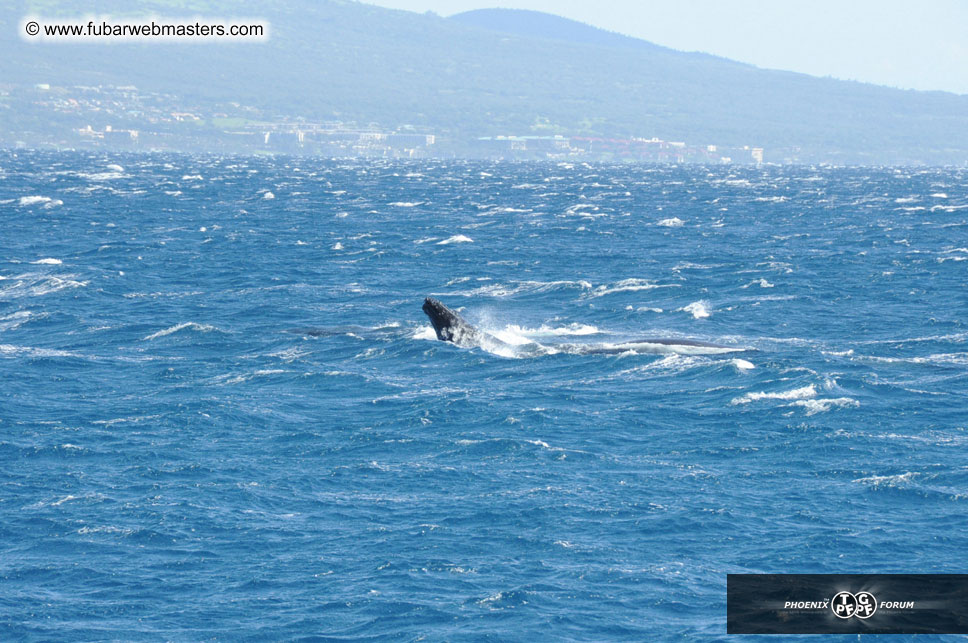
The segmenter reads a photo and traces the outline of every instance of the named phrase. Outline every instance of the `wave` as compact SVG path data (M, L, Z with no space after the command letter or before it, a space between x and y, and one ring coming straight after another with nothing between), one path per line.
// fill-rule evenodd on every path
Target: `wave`
M909 357L886 357L880 356L858 355L853 357L859 360L877 363L894 364L916 364L920 365L925 364L933 366L964 366L968 365L968 353L939 353L927 356Z
M731 401L731 405L737 405L746 404L762 400L794 400L812 398L818 394L815 385L811 384L807 386L787 391L777 392L752 392L744 395Z
M447 245L457 243L472 243L474 240L467 236L462 234L458 234L438 242L436 245Z
M738 358L731 360L732 365L738 370L742 371L745 370L751 370L755 368L754 364L746 360Z
M478 296L505 297L523 293L534 294L550 292L565 289L576 289L587 290L593 287L588 281L521 281L508 284L494 283L465 291L443 292L430 293L437 296L460 296L471 297Z
M36 196L25 196L19 198L19 206L26 206L43 204L43 207L48 209L56 206L63 205L63 201L44 196L34 195Z
M637 278L628 278L609 284L595 285L585 280L529 281L521 281L505 283L492 283L469 290L443 292L437 291L430 293L436 296L456 296L473 297L477 296L498 297L507 297L520 294L540 294L562 290L577 289L583 291L582 297L597 298L624 292L635 292L666 288L680 288L680 284L658 284L650 280ZM473 278L467 277L464 281L469 281ZM452 281L450 285L460 282Z
M35 347L0 344L0 356L19 357L45 358L52 357L75 357L84 358L85 356L74 352L55 349L35 348Z
M752 281L741 287L741 288L745 289L750 287L754 285L758 285L762 288L772 288L775 286L764 278L760 278L760 279Z
M853 480L854 483L865 484L876 488L882 486L895 487L899 484L911 482L916 477L922 474L919 472L908 472L900 474L877 476L870 476Z
M194 322L184 322L159 331L143 338L144 341L148 341L169 335L183 330L188 329L200 332L211 332L219 329L214 326L205 324L201 324Z
M793 401L792 405L802 407L806 409L806 414L809 416L828 411L834 408L859 407L859 402L851 398L843 397L841 398L813 399Z
M635 278L628 278L609 285L602 285L595 287L593 291L589 296L594 297L600 297L622 292L633 292L663 288L679 287L678 284L657 284L650 280ZM583 284L588 282L577 282ZM590 283L587 287L591 288Z
M554 327L543 324L537 328L532 328L522 327L515 325L508 325L506 329L511 332L521 335L530 337L539 336L579 336L599 334L603 332L593 325L573 323L565 326Z
M708 318L711 313L708 307L708 303L704 300L700 300L678 309L679 311L691 313L695 319L699 319Z
M112 170L111 166L107 166L109 171L103 172L94 172L90 173L78 172L76 176L92 181L100 181L115 180L125 178L131 178L127 175L123 174L123 168L116 170ZM122 166L112 166L119 169Z
M13 283L0 289L0 300L16 299L24 297L30 297L41 296L61 291L66 289L86 287L89 283L88 281L79 281L72 278L77 275L48 275L40 273L28 273L8 278L0 278L3 281L9 281Z
M46 317L48 313L42 313L38 315L30 311L17 311L0 317L0 331L12 330L17 328L26 323L32 319L38 319Z
M684 225L684 221L676 217L661 220L656 223L657 226L666 227L681 227Z

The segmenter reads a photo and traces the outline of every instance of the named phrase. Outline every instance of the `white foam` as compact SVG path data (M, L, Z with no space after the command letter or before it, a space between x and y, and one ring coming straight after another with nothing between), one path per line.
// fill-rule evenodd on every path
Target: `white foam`
M760 278L749 283L741 287L744 289L748 288L754 285L758 285L762 288L773 288L774 284L770 283L765 278Z
M155 339L175 333L185 329L195 330L201 332L209 332L217 329L213 326L194 322L184 322L157 332L145 337L144 340L146 341Z
M271 200L275 198L275 197L274 193L270 191L266 191L263 195L263 199L266 200Z
M19 202L19 206L25 206L43 204L45 208L51 208L63 204L63 201L44 196L26 196L24 197L20 197Z
M657 226L668 227L682 227L685 222L677 217L674 217L661 220L656 224Z
M856 356L858 359L877 363L897 364L901 363L914 364L945 365L952 365L961 366L968 365L968 353L940 353L931 355L924 357L887 357L863 355Z
M907 472L902 474L878 476L872 476L856 479L851 482L870 485L875 487L884 486L893 487L900 483L910 482L913 478L921 474L918 472Z
M33 204L49 202L51 200L50 197L40 196L27 196L19 198L19 205L23 206L26 205L33 205Z
M506 330L522 336L534 337L535 336L581 336L599 334L603 331L592 325L574 323L565 326L555 327L544 324L537 328L529 328L516 325L508 325Z
M126 176L120 172L116 171L109 171L105 172L83 173L78 173L78 176L93 181L100 181L113 180L122 178L126 178ZM120 167L119 165L114 167Z
M89 281L78 281L71 278L76 275L47 275L40 273L28 273L4 280L13 282L13 284L0 289L0 300L5 300L26 297L40 296L61 291L65 289L84 287L88 285Z
M754 364L746 360L738 358L731 360L732 365L738 370L751 370L755 368Z
M0 316L0 331L15 329L32 318L34 313L27 311L17 311L5 316Z
M470 238L465 235L459 234L450 237L437 243L436 245L447 245L457 243L471 243L474 241Z
M679 309L681 311L691 313L695 319L700 319L707 318L711 315L707 302L701 300L692 303Z
M685 343L680 344L670 343L658 343L646 341L627 342L581 345L574 345L585 349L576 352L598 352L603 349L607 351L622 351L632 354L656 354L661 355L684 356L717 355L738 352L744 349L731 347L717 346L696 345Z
M331 249L337 251L345 249L341 242L338 242L333 245Z
M256 377L285 373L289 371L281 369L265 369L263 370L257 370L251 373L246 373L234 375L228 374L216 377L214 381L220 384L224 384L228 385L241 383L249 381Z
M503 329L484 329L485 332L503 342L512 346L519 346L534 343L518 326L510 325Z
M39 358L54 357L83 357L82 355L68 351L53 349L36 348L27 346L20 346L0 344L0 355L7 356L23 356Z
M621 292L632 292L672 287L678 287L678 285L659 285L649 280L636 278L623 279L611 285L603 285L596 287L591 295L593 297L599 297ZM587 282L576 282L580 284L587 284Z
M839 407L858 407L859 403L855 400L851 398L845 397L841 398L816 399L802 400L796 400L791 405L805 407L808 417L819 413L828 411L832 408Z
M29 263L39 265L60 265L63 263L62 260L54 258L45 258L35 261Z
M787 391L777 392L752 392L744 395L731 401L732 405L746 404L757 401L766 399L787 400L794 400L812 398L817 395L816 387L812 384L807 386Z
M423 204L423 202L407 202L402 201L398 202L394 202L387 204L394 207L401 207L410 208L418 206Z

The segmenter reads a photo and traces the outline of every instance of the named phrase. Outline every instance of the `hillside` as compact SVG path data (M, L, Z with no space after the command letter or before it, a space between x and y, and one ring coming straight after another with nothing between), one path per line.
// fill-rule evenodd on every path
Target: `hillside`
M315 120L335 119L393 126L406 123L450 136L484 136L504 134L550 134L657 137L699 144L754 145L807 161L965 163L968 155L968 96L908 91L767 70L706 55L683 53L544 14L494 10L446 18L333 0L298 0L256 9L239 1L162 0L137 3L138 13L168 16L254 16L271 22L271 38L266 44L153 44L149 45L35 44L9 37L0 41L4 85L135 85L141 89L175 95L188 104L201 106L234 101L275 113ZM0 10L3 31L12 35L23 15L78 15L67 0L14 1ZM132 2L93 2L93 14L133 14ZM27 114L13 114L2 127L14 128Z
M480 9L460 13L450 16L449 20L468 26L530 38L556 40L572 43L655 52L660 51L672 52L670 50L650 42L597 28L583 23L542 12L516 9Z

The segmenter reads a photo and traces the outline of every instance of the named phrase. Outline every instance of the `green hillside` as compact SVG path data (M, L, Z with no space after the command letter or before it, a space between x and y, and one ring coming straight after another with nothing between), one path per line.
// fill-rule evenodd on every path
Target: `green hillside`
M271 37L265 44L37 44L10 37L0 40L1 84L126 85L179 96L190 105L235 101L279 114L318 120L334 119L394 126L406 123L455 136L549 133L653 137L704 144L764 146L768 150L797 150L803 160L886 163L903 162L964 163L968 158L968 96L908 91L760 69L714 57L678 52L655 46L630 46L627 39L574 39L574 23L564 29L560 18L531 16L524 33L504 33L490 25L333 0L302 0L259 7L248 2L137 2L138 12L170 17L254 17L271 22ZM76 16L76 4L54 0L33 0L0 9L4 33L14 34L23 15ZM135 2L94 2L83 14L133 15Z

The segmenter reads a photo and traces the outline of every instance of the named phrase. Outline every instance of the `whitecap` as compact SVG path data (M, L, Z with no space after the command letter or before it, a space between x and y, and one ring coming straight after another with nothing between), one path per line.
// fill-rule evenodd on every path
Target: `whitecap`
M0 344L0 355L7 356L25 356L35 358L64 357L83 357L82 355L73 352L54 349L35 348L35 347Z
M39 265L60 265L63 263L62 260L54 258L45 258L35 261L29 263Z
M213 326L194 322L184 322L159 331L143 338L146 341L155 339L172 334L181 330L188 329L203 332L209 332L217 329Z
M773 288L775 285L762 278L751 282L741 287L744 289L748 288L754 285L758 285L762 288Z
M920 472L908 472L901 474L863 477L854 480L851 482L870 485L875 487L884 486L892 487L896 486L900 483L910 482L915 477L921 475Z
M471 243L474 241L470 238L465 235L459 234L450 237L437 243L436 245L447 245L457 243Z
M63 201L44 196L26 196L24 197L20 197L19 202L19 206L26 206L43 204L43 207L48 209L63 204Z
M661 220L656 224L657 226L668 227L680 227L684 225L684 221L676 217Z
M701 300L692 303L677 310L683 312L687 312L693 315L694 319L700 319L707 318L711 315L707 302Z
M812 399L806 400L797 400L792 403L793 406L797 406L804 407L808 416L827 411L836 407L842 408L847 407L858 407L859 403L855 400L851 398L844 397L842 398Z
M597 297L623 292L633 292L663 288L678 287L678 284L666 285L657 284L650 280L635 278L628 278L609 285L601 285L595 288L590 296ZM581 284L587 284L587 282L577 282ZM591 287L589 283L588 287Z
M564 326L555 327L544 324L537 328L529 328L516 325L508 325L506 328L507 331L523 336L581 336L598 334L602 332L596 327L592 325L574 323Z
M766 399L787 400L796 400L816 397L817 393L815 385L811 384L807 386L787 391L777 392L752 392L744 395L731 401L732 405L748 404L752 402Z

